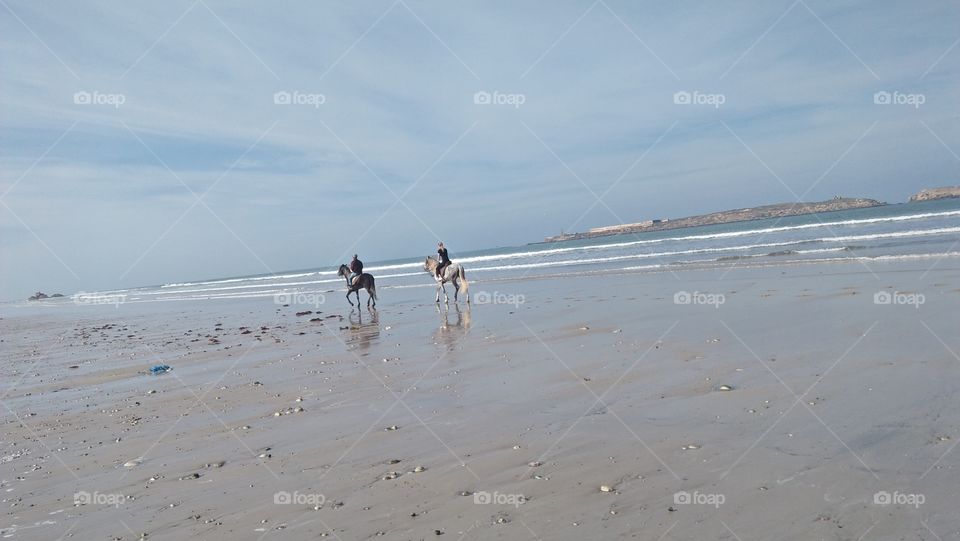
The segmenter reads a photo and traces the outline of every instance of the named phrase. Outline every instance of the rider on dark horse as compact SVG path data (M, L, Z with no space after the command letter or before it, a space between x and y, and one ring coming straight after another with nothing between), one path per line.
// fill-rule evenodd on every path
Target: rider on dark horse
M436 274L438 279L442 278L444 269L451 263L448 252L443 243L444 242L438 242L438 248L439 264L436 269Z
M359 260L357 255L355 254L353 258L349 264L349 270L352 272L348 278L348 286L352 286L354 284L354 280L362 274L363 268L363 264L361 260Z

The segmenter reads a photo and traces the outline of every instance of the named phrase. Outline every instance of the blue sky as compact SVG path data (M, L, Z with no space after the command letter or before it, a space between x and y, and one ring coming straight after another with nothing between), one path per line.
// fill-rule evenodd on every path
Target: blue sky
M0 132L0 299L22 298L34 290L71 292L315 267L340 262L356 250L369 261L430 253L439 236L455 251L526 243L560 231L785 201L826 199L838 194L900 202L923 187L960 183L960 5L953 1L891 2L801 0L751 3L649 2L293 2L279 4L190 0L149 4L125 2L46 3L3 0L0 10L2 64ZM874 104L874 93L883 91L906 103ZM275 103L276 92L288 92L305 103ZM674 103L676 92L688 92L702 103ZM475 103L479 91L504 103Z

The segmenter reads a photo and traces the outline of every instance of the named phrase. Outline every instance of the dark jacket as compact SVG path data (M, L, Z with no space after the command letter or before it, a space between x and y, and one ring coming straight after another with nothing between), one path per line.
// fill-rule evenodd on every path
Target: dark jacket
M358 274L362 274L363 264L359 259L353 259L351 262L349 267L351 272Z
M446 248L438 248L438 254L440 258L440 265L446 265L450 263L450 259L448 255L448 252Z

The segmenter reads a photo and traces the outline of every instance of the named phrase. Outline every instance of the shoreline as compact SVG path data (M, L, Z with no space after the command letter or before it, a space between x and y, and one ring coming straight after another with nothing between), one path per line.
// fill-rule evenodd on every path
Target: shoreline
M644 265L639 266L547 273L523 276L490 277L479 279L471 276L470 283L472 288L479 284L511 283L585 277L671 274L689 272L702 272L758 269L797 268L819 265L842 265L858 263L860 269L867 269L871 263L890 264L936 260L951 260L960 257L960 250L946 253L835 257L779 260L780 254L772 253L762 255L696 263ZM117 302L87 303L93 305L113 306L123 304L188 303L223 300L265 299L274 298L279 294L272 292L218 294L202 295L191 298L185 297L126 300ZM74 303L69 296L58 300L48 299L37 301L11 301L0 303L0 317L4 316L3 309L22 310L33 308L53 310L70 305L83 309L84 303ZM343 292L342 288L299 288L295 291L288 291L282 295L332 294L331 299L339 301L339 293ZM378 286L379 291L414 289L435 289L434 282L424 281L424 283L387 285ZM101 294L109 298L112 291L87 294L91 296ZM448 285L448 294L452 297L452 286Z

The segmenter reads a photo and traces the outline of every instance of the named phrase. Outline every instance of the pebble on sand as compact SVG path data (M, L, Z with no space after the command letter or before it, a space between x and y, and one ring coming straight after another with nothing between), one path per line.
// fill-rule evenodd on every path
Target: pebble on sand
M600 487L600 491L610 493L608 492L613 492L613 487L609 485L601 485Z

